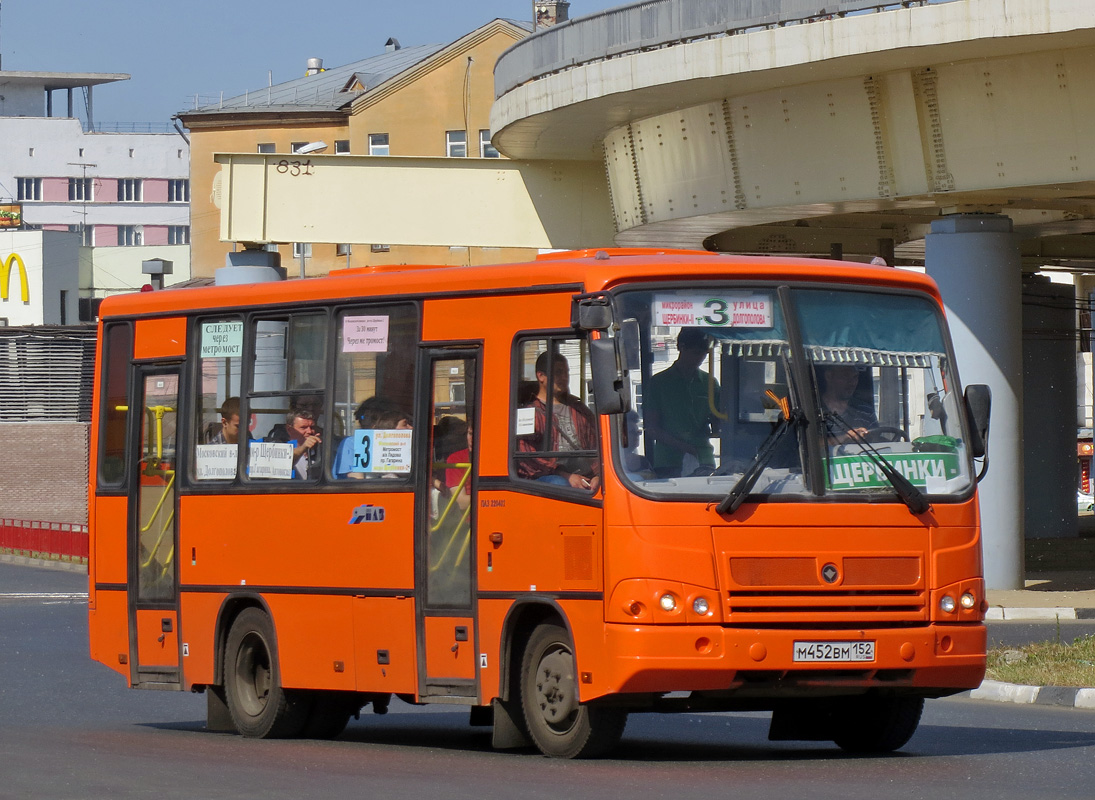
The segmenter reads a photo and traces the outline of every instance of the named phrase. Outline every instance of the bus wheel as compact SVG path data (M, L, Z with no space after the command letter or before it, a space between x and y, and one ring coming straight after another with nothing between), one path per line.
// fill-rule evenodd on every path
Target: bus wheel
M243 610L233 623L228 636L225 653L224 678L226 701L233 721L238 731L245 736L255 738L284 738L298 735L306 722L311 705L307 693L296 693L283 690L277 679L273 647L274 633L270 619L262 610L252 607Z
M834 737L835 743L845 751L864 754L878 754L891 752L900 748L908 742L917 729L924 705L924 698L862 698L846 705L842 703L840 711L844 718L838 735Z
M625 727L627 715L623 709L590 707L579 703L573 647L567 631L558 625L544 624L534 630L524 651L521 670L521 699L524 718L532 740L544 755L561 758L592 757L605 753L617 744Z

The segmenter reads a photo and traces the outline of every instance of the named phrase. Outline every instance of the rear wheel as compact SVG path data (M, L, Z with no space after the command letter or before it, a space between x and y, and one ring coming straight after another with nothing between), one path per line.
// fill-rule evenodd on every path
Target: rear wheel
M534 630L525 649L521 669L521 694L522 710L529 735L544 755L561 758L592 757L605 753L617 744L625 728L627 715L622 709L593 707L579 703L573 646L566 630L558 625L544 624Z
M834 738L835 743L844 750L852 753L875 754L891 752L900 748L909 741L917 729L924 705L924 698L862 698L840 708L843 719L839 733Z
M308 717L311 705L308 693L286 691L280 685L277 672L273 625L267 614L254 607L243 610L233 623L226 644L224 667L224 682L227 705L233 722L240 733L251 738L287 738L300 734Z

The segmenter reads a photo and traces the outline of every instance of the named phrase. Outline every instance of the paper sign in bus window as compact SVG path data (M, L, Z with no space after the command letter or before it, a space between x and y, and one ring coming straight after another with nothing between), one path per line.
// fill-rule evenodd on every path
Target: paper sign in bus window
M251 441L249 445L248 476L254 478L281 479L285 480L293 478L293 447L292 443L257 442Z
M526 408L520 408L516 410L516 436L522 436L531 435L535 433L535 408L530 407Z
M240 321L202 323L200 353L200 358L227 358L240 357L242 353L244 323Z
M200 444L196 446L195 469L195 479L200 480L231 480L235 478L237 463L237 446L233 444L212 444L204 445Z
M653 325L684 327L738 328L773 328L773 304L771 296L766 294L722 293L716 295L656 295L653 302Z
M342 345L342 352L346 353L355 352L387 352L389 335L389 316L347 316L343 318Z
M356 473L376 474L397 473L406 473L411 471L412 440L413 430L382 430L360 429L354 432L354 461L349 471Z

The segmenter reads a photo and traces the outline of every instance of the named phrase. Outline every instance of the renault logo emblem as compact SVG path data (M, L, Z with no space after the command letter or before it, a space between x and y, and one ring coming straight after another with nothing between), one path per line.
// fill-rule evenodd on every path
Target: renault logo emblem
M822 569L821 574L826 583L833 584L839 579L840 575L836 565L832 563L828 563Z

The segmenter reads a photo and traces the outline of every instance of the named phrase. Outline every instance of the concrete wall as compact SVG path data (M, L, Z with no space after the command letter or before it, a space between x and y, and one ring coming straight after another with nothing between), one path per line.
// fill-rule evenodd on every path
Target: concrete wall
M89 423L69 422L23 423L0 423L0 453L7 455L0 469L0 517L25 520L87 524L87 500Z

